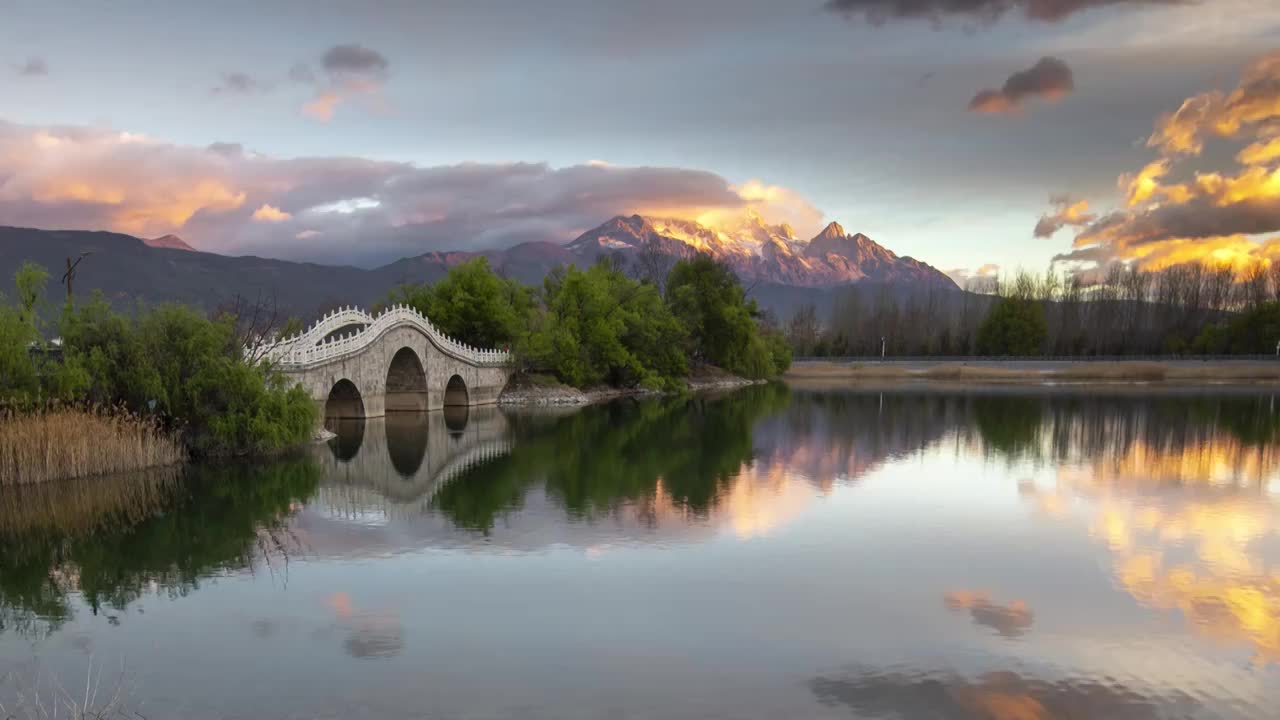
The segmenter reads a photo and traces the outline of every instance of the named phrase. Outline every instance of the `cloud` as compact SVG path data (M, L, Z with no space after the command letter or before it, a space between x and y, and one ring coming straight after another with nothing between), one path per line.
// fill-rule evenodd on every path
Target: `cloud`
M862 717L893 718L957 718L999 720L1047 720L1055 718L1124 718L1128 720L1142 720L1185 715L1197 708L1197 701L1183 693L1158 694L1146 686L1130 687L1109 678L1079 677L1058 677L1043 679L1010 671L988 672L975 677L968 677L944 670L934 671L917 667L855 668L844 674L818 677L810 681L810 689L820 701L829 706L843 705Z
M49 75L49 69L45 60L39 57L31 57L16 66L17 74L28 77L40 77Z
M1029 630L1033 622L1033 614L1023 601L1013 601L1006 605L994 604L985 592L970 590L949 591L944 597L944 603L950 610L968 610L974 623L993 629L1001 635L1007 637L1019 637Z
M973 292L987 292L993 290L995 286L995 282L1000 271L1000 265L993 263L982 264L976 271L968 268L955 268L945 272L950 277L962 288Z
M826 9L850 16L860 15L872 24L882 24L891 20L916 20L925 19L938 23L948 19L990 24L1011 12L1021 12L1028 21L1056 22L1082 11L1113 6L1152 6L1184 4L1195 0L827 0Z
M335 83L353 79L384 79L389 68L389 61L380 52L355 44L332 46L321 56L321 66Z
M1034 236L1038 238L1049 238L1064 226L1084 226L1096 220L1097 215L1089 212L1089 204L1087 200L1075 200L1069 196L1063 195L1050 197L1050 202L1056 208L1053 212L1042 216L1035 226Z
M1012 74L1000 89L984 89L973 97L969 105L971 111L986 113L1015 113L1020 111L1023 100L1033 96L1055 101L1073 91L1074 83L1072 71L1062 60L1051 57L1044 57L1029 69Z
M1213 91L1187 98L1177 110L1160 118L1147 144L1167 157L1200 155L1207 137L1233 138L1252 131L1273 137L1280 118L1280 50L1258 58L1245 69L1236 88L1229 93Z
M768 222L799 222L821 216L802 196L758 180L737 185L714 173L689 168L580 165L556 168L543 163L468 163L434 166L346 157L275 158L224 142L207 147L183 146L102 128L29 126L0 122L0 215L8 223L46 228L109 229L147 237L176 233L208 251L372 265L436 250L504 248L525 241L565 242L615 215L660 208L673 217L695 218L705 213L756 211Z
M291 214L283 211L269 204L264 203L251 216L253 220L265 222L282 222L292 218Z
M1269 53L1248 64L1235 88L1226 93L1216 91L1189 97L1177 110L1159 118L1147 143L1159 155L1139 170L1119 177L1124 206L1092 221L1074 238L1073 250L1056 256L1054 260L1081 264L1084 269L1096 268L1115 261L1132 262L1151 270L1187 262L1246 263L1280 258L1280 200L1280 52ZM1236 145L1237 153L1204 153L1205 143L1209 140ZM1230 156L1235 165L1212 166Z
M343 100L343 96L335 91L322 91L314 98L303 106L302 113L315 119L326 122L332 119L336 108Z
M240 72L223 73L219 81L211 90L214 94L238 94L243 95L252 94L266 89L264 85L248 73Z
M231 157L236 157L244 154L244 148L242 144L238 143L215 142L210 144L207 148L210 152Z
M389 77L390 63L386 57L377 51L355 44L345 44L331 47L320 57L320 65L326 77L326 82L312 99L302 107L303 114L326 123L332 119L338 107L353 98L362 97L376 105L381 103L381 89ZM298 64L289 71L290 78L296 82L311 84L315 82L314 74L308 65Z

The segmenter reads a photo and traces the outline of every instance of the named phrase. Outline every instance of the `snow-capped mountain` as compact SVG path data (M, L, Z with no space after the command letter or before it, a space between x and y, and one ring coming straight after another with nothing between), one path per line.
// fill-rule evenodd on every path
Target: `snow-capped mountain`
M577 262L589 262L603 254L620 253L625 257L649 250L679 256L706 253L729 264L745 280L811 287L818 287L865 281L892 283L924 283L955 287L951 279L936 268L909 257L901 257L860 233L849 234L835 221L809 241L799 240L789 225L770 225L751 212L727 227L711 228L689 220L654 218L637 215L615 217L564 246L567 254Z

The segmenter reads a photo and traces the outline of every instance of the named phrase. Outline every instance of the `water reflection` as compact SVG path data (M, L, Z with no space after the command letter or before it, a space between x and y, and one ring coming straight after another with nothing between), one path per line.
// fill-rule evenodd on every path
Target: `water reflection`
M1074 678L1043 680L1010 671L988 672L972 679L950 672L926 672L909 669L855 670L842 675L818 677L811 682L811 689L822 702L846 706L862 717L903 719L932 718L951 720L1143 720L1161 718L1192 718L1199 704L1195 697L1182 692L1164 693L1131 687L1112 679Z
M334 716L355 684L387 683L374 705L394 717L413 717L428 700L445 715L504 716L517 706L529 717L605 716L624 706L636 716L1035 718L1266 717L1280 690L1280 430L1271 389L1124 391L1005 388L978 390L799 390L770 385L722 396L629 400L577 410L518 412L486 407L335 424L339 436L300 459L188 470L184 475L45 487L0 496L0 660L9 637L46 638L46 652L79 653L104 641L84 629L97 614L125 619L110 631L138 638L145 657L180 625L188 635L175 657L199 645L216 676L173 685L175 697L218 691L212 706L244 700L236 715ZM271 657L273 680L258 696L237 669L243 656ZM255 569L288 559L287 589L262 581ZM308 695L326 710L306 712L278 699ZM139 614L142 596L173 599L154 613Z
M971 590L958 590L949 592L944 597L944 604L951 610L967 610L976 624L991 628L1003 636L1013 638L1021 636L1030 629L1033 622L1033 615L1025 602L1017 600L1001 605L993 602L986 592Z
M74 595L90 612L114 618L147 590L180 597L199 588L202 579L219 571L249 567L262 550L277 546L273 533L284 530L286 516L315 491L320 477L318 466L307 458L264 464L231 463L213 467L193 467L181 473L146 474L6 490L0 524L0 629L38 635L55 630L74 616Z

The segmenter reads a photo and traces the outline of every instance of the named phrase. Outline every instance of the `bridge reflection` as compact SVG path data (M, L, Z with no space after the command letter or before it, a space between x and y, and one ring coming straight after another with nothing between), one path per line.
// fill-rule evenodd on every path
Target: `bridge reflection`
M331 420L329 426L337 435L318 454L326 480L325 485L371 489L384 499L397 503L411 503L429 497L442 487L471 469L510 452L512 445L510 421L498 407L450 406L443 411L388 414L385 418Z

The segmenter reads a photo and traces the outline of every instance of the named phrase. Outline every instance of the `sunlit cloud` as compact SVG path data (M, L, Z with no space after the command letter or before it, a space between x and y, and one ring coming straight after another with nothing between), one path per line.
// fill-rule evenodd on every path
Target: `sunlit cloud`
M263 204L252 214L252 219L265 222L281 222L291 219L292 215L273 206L268 204Z
M993 289L1001 268L999 264L993 263L980 265L975 271L968 268L954 268L945 272L962 288L976 292L986 292Z
M205 147L176 145L134 134L96 128L27 126L0 122L0 214L7 223L42 228L112 230L148 237L174 233L208 251L373 265L434 250L503 248L529 241L565 242L614 216L660 208L674 217L696 218L708 213L728 218L754 212L767 222L812 227L823 215L798 193L757 180L737 185L716 174L698 169L588 165L554 167L541 163L468 163L434 167L348 157L274 158L225 141Z
M1186 99L1177 110L1160 117L1146 144L1159 155L1136 172L1119 177L1124 207L1095 219L1075 237L1073 250L1056 256L1054 260L1075 263L1088 270L1116 261L1132 262L1148 270L1189 262L1225 263L1239 267L1255 262L1268 263L1280 257L1280 166L1280 51L1256 59L1245 68L1236 87L1229 92L1212 91ZM1235 167L1204 167L1222 153L1204 153L1207 141L1236 145Z
M1063 227L1072 226L1076 227L1085 225L1096 220L1097 216L1089 211L1089 204L1087 200L1070 198L1070 196L1061 195L1051 198L1051 202L1055 207L1054 211L1041 217L1034 230L1035 237L1042 238L1050 237Z
M378 106L382 106L381 89L389 77L390 63L387 58L375 50L356 44L345 44L331 47L320 57L320 66L326 81L313 98L302 107L303 114L324 122L330 121L339 106L354 98L361 97ZM299 64L290 69L289 78L295 82L309 84L316 82L316 75L307 64Z

